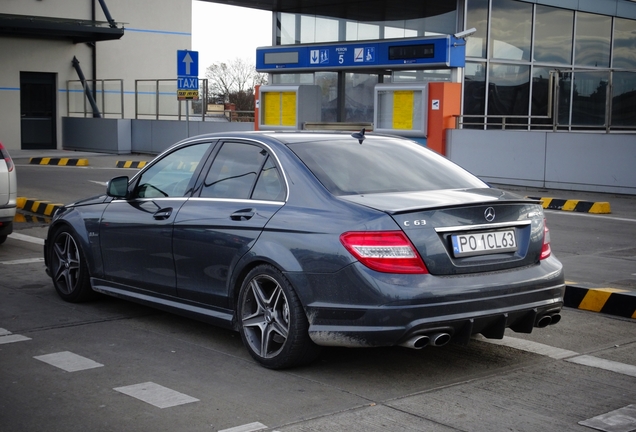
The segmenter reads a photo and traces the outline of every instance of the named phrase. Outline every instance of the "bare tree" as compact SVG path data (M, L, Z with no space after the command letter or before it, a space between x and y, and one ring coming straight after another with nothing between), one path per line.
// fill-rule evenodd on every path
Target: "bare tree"
M267 75L256 71L254 64L244 59L237 58L228 62L222 62L214 63L206 69L205 75L208 80L208 88L213 101L219 101L236 103L236 110L254 110L254 104L253 92L255 85L267 83Z

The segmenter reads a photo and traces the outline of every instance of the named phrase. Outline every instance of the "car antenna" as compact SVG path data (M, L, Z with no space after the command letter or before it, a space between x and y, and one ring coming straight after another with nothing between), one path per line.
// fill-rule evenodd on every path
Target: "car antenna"
M365 138L365 128L363 128L359 131L361 132L356 132L351 134L352 137L358 139L360 145L361 144L362 144Z

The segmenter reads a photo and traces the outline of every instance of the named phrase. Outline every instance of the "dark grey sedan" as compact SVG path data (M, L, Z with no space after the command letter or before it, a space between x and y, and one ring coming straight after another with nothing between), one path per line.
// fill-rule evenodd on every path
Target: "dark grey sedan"
M551 254L549 233L541 204L491 187L446 159L409 140L388 136L339 133L262 132L213 134L191 138L174 145L130 179L121 176L110 181L105 195L67 205L57 212L51 224L45 246L46 266L58 293L65 301L86 301L97 292L135 301L237 330L253 358L267 368L284 368L309 362L317 356L320 346L372 347L400 345L416 349L450 342L467 343L472 335L479 333L488 338L502 338L506 328L525 333L559 321L565 286L561 263Z

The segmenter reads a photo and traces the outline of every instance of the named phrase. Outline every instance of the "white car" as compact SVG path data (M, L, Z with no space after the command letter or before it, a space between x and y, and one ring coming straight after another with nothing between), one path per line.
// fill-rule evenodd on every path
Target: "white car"
M16 173L15 166L8 152L0 142L0 244L4 243L13 230L13 222L16 212L17 186Z

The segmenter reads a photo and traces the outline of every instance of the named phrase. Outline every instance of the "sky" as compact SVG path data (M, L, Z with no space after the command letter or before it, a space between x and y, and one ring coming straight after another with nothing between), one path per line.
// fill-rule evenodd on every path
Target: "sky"
M226 5L204 1L192 0L192 51L199 51L199 75L204 76L206 68L216 62L228 62L237 58L246 59L255 65L255 56L256 48L260 46L271 46L271 12Z

